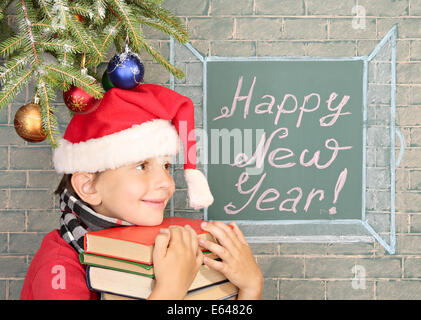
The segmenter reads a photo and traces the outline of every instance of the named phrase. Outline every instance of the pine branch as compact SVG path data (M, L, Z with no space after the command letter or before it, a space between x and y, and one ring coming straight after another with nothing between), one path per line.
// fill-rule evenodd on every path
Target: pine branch
M135 23L136 21L136 17L133 13L130 7L126 5L123 1L117 0L107 0L107 4L117 13L120 19L122 19L125 29L129 38L130 42L135 49L136 52L139 52L141 48L141 42L143 41L143 37L140 33L140 28L137 26L137 31L135 25L140 25Z
M50 76L54 79L58 79L68 84L72 84L82 89L91 95L98 99L102 97L104 92L102 87L95 83L94 84L95 80L88 76L83 75L79 72L75 71L75 69L70 67L61 66L61 65L56 64L54 65L46 65L44 69L48 70Z
M46 133L47 133L47 137L51 142L53 148L57 147L58 138L60 134L56 118L54 114L55 110L50 103L50 100L54 100L55 96L54 90L46 83L42 77L39 77L38 80L39 85L37 90L40 95L41 115L43 127Z
M38 2L40 6L41 10L45 17L49 19L50 20L54 19L53 18L52 13L51 15L49 4L47 6L47 1L45 0L38 0Z
M15 35L10 38L3 41L0 45L0 55L6 57L10 57L14 53L22 48L30 46L30 42L28 41L27 36L26 34L22 35Z
M34 34L32 30L31 23L30 19L29 14L30 7L27 8L27 5L29 5L29 3L27 4L26 5L25 0L21 0L22 11L24 15L27 29L27 31L35 60L35 61L38 65L40 63L39 60L38 53L35 46L35 41Z
M185 76L184 72L180 69L172 65L158 52L150 46L145 42L142 42L142 47L160 64L164 66L164 68L177 77L177 79L181 79Z
M141 11L141 15L145 17L154 19L161 22L165 24L169 27L175 30L177 34L179 34L181 39L180 43L187 43L189 35L184 26L179 18L175 16L168 10L158 5L151 4L143 0L131 0Z
M17 74L17 76L10 79L10 81L6 84L5 85L0 92L0 111L6 104L11 103L16 96L22 89L25 84L29 81L30 77L34 72L34 68L29 70L23 70Z
M14 57L6 62L5 65L0 67L0 84L5 84L10 79L16 76L18 72L22 70L28 62L29 62L30 58L27 54L24 53L22 54Z

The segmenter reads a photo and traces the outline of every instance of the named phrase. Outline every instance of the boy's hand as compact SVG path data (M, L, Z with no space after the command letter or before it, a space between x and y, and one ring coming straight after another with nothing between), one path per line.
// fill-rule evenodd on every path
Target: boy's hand
M156 284L154 290L148 299L183 299L192 283L203 261L203 254L199 247L196 232L189 226L182 227L178 226L170 226L169 229L162 229L160 234L156 237L153 255L154 269Z
M229 224L234 228L231 228L224 223L217 221L202 224L202 229L208 231L218 240L219 244L203 239L199 240L200 245L218 255L223 261L218 261L204 257L204 263L211 268L221 272L235 285L239 288L239 292L238 299L261 299L263 282L263 278L262 273L254 258L251 250L242 232L234 221Z

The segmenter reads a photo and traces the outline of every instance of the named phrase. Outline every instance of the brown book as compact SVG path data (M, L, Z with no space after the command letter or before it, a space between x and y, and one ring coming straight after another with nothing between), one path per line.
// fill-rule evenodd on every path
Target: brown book
M85 252L93 254L146 264L153 264L152 255L155 239L160 232L160 228L167 228L172 225L184 226L188 224L195 230L199 238L203 238L215 242L217 241L209 232L202 230L200 226L203 220L178 217L169 217L164 219L160 225L154 226L134 226L110 228L97 231L89 232L84 236L84 246Z
M103 268L88 266L86 270L86 278L89 289L100 291L109 292L130 297L146 299L151 293L155 285L155 279L141 275L115 270ZM201 272L198 272L189 289L190 291L218 283L224 282L228 281L223 274L211 269L205 265L201 265Z

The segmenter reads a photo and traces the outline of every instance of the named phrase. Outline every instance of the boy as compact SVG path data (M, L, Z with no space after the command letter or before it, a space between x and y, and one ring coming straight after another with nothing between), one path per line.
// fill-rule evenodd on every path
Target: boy
M90 114L75 114L69 124L58 148L54 149L53 160L56 171L65 174L56 192L60 195L60 208L63 213L60 222L60 230L55 230L46 235L28 270L21 294L21 299L98 299L98 294L86 288L85 267L79 263L78 254L83 251L83 240L85 232L124 225L157 225L162 222L164 210L175 189L175 185L170 173L172 156L179 152L179 132L191 132L194 128L194 107L190 99L162 86L143 84L131 90L112 89L105 93L99 108ZM234 222L231 228L220 222L210 222L202 226L219 240L219 244L206 241L200 243L192 227L173 226L163 230L156 238L153 256L156 285L148 299L183 299L202 263L225 274L229 280L239 288L238 299L261 299L262 274L240 229ZM196 209L208 207L213 201L206 178L196 167L196 139L182 137L184 149L184 169L188 190L190 206ZM222 258L221 262L204 258L199 246L211 250ZM177 259L181 253L185 259Z

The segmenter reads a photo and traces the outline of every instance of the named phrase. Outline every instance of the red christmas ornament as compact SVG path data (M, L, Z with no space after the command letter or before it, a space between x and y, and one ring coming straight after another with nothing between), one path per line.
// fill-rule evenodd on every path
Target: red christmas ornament
M92 112L97 109L102 99L97 99L93 97L80 88L72 85L70 89L63 93L64 102L69 109L75 113L80 114L86 114Z

